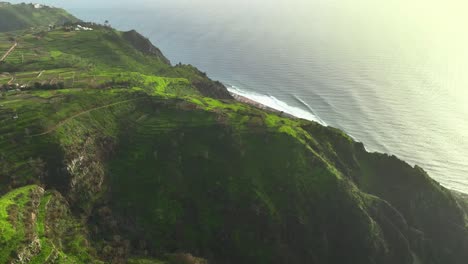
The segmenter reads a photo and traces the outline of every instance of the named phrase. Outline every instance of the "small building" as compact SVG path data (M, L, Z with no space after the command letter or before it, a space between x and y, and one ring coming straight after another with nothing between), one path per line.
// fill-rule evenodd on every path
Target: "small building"
M78 25L75 27L75 31L92 31L93 29L91 28L79 25Z

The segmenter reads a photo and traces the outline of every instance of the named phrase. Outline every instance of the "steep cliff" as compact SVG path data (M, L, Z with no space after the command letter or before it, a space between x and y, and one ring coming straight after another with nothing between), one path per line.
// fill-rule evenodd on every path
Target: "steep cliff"
M185 65L171 66L154 46L135 32L121 33L107 27L96 26L92 31L77 31L59 27L38 37L35 31L24 31L18 38L18 47L0 67L0 119L0 263L9 263L344 263L397 263L464 264L468 258L468 225L462 195L456 196L433 180L420 167L412 167L393 156L368 152L358 143L341 131L304 120L283 117L233 100L223 85L210 79L196 68ZM0 47L8 47L10 42L7 34L0 34Z

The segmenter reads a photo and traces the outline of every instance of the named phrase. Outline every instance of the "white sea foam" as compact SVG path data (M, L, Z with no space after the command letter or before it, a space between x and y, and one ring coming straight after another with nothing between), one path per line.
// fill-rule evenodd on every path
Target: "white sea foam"
M275 97L270 95L264 95L239 89L238 87L232 86L228 86L229 92L239 95L274 109L291 115L300 118L308 120L314 121L322 125L327 126L325 122L312 112L312 108L308 105L305 106L311 111L308 111L295 106L291 106L284 102L279 100Z

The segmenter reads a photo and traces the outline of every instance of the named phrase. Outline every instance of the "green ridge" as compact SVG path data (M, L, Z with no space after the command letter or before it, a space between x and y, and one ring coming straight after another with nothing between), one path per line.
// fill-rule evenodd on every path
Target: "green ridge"
M362 144L355 142L342 131L304 120L284 117L279 113L265 111L233 100L224 87L190 65L172 65L148 40L135 31L119 32L109 27L80 22L80 25L92 27L93 31L75 31L76 23L50 29L26 27L14 32L0 33L0 53L9 49L14 35L18 46L0 67L0 263L8 262L21 257L32 263L160 263L174 264L237 263L354 263L413 264L414 258L427 264L464 263L468 257L468 231L463 194L456 196L431 179L421 168L412 167L392 156L366 152ZM32 6L0 4L0 9L14 9L27 17ZM44 8L32 11L43 12L53 21L60 10ZM24 21L19 15L10 22L20 24Z
M50 25L62 25L67 22L76 22L79 20L65 11L66 10L44 6L37 8L32 4L20 4L14 5L4 2L0 2L0 32L5 32L26 29L32 27L47 27Z

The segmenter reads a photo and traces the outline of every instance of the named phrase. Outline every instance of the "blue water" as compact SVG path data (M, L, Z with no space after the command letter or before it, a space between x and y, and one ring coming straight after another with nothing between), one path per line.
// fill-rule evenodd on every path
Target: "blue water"
M100 22L108 19L114 27L124 30L136 29L151 39L173 63L191 63L244 95L309 119L342 129L358 140L364 142L368 150L394 154L413 165L417 164L427 170L431 176L447 187L468 193L468 61L468 34L465 28L464 6L449 5L450 0L443 7L420 0L411 3L401 0L389 1L351 0L292 0L288 1L244 0L153 1L135 0L133 5L128 1L94 3L90 0L80 4L62 3L81 19Z

